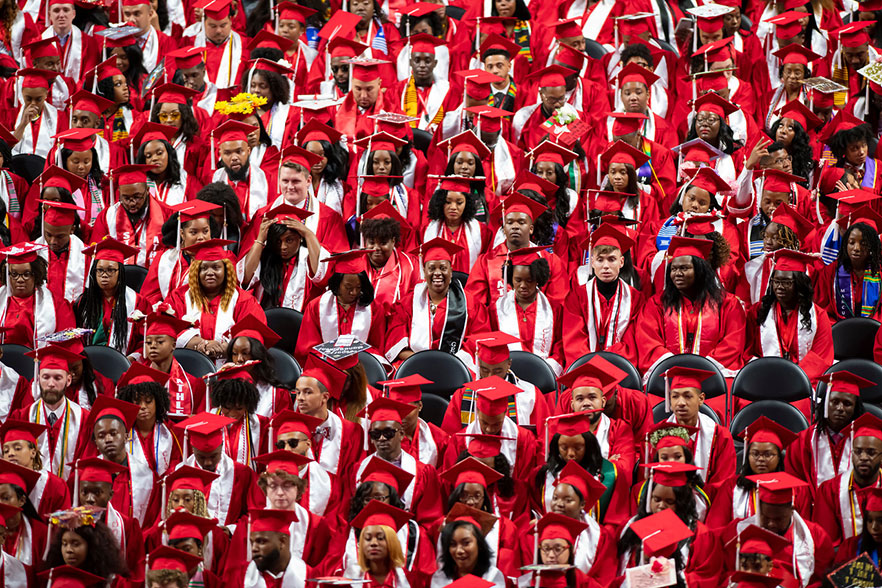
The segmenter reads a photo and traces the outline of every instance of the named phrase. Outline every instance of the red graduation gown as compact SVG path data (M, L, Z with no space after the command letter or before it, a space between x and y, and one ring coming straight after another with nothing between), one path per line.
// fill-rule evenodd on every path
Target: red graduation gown
M522 427L517 427L516 461L511 473L511 477L531 485L529 476L537 461L537 453L540 449L535 435L530 431ZM457 463L457 458L466 448L466 436L451 436L452 442L448 446L444 464L446 469Z
M219 340L225 333L216 332L215 326L221 299L220 294L208 302L208 311L201 311L199 319L199 333L202 338ZM246 315L252 314L266 322L264 311L251 294L238 287L238 299L233 310L233 317L234 323L239 323ZM189 286L185 286L174 291L169 299L169 304L174 310L176 316L184 316L188 314L185 299L189 291Z
M502 267L508 252L507 243L501 243L489 251L480 255L476 261L469 276L464 290L479 304L485 305L494 304L501 294L509 290L510 286L502 282ZM558 256L543 250L537 253L549 261L551 278L542 290L550 301L563 303L568 294L567 287L567 276L564 265Z
M326 300L324 295L309 301L304 311L295 351L295 357L302 365L313 346L326 342L323 336L322 322L326 323L326 328L331 332L336 331L338 336L353 334L364 340L378 353L382 353L384 349L384 333L386 329L386 317L383 307L373 301L367 308L360 305L353 305L348 309L344 309L337 300L332 301L337 315L328 316L324 314L323 307ZM368 313L370 322L367 337L362 333L352 333L353 326L368 317ZM362 316L356 318L355 312Z
M818 486L818 474L815 463L818 458L825 460L825 463L829 463L829 469L834 472L838 470L845 443L848 438L845 434L835 443L830 439L829 444L831 455L815 456L815 449L812 440L815 434L818 424L798 433L796 440L788 446L785 457L785 471L809 483L809 487L814 491ZM843 467L850 467L850 464L843 464ZM829 433L823 433L829 437Z
M72 504L71 494L67 485L63 479L51 472L46 472L47 478L45 486L37 501L32 500L39 514L44 518L53 512L70 508Z
M444 450L450 441L450 435L446 432L432 423L427 422L426 425L435 445L437 454L435 462L426 464L436 468L440 466L444 454ZM408 453L419 460L420 456L419 431L418 428L413 437L404 436L402 440L402 450Z
M388 317L392 306L400 300L406 293L411 292L416 284L423 280L422 273L419 266L419 262L415 257L396 248L386 263L382 268L375 268L368 263L367 273L375 291L374 301L382 306Z
M13 296L8 296L7 310L1 326L8 329L3 335L3 343L15 343L31 348L35 348L34 335L34 312L35 296L20 298ZM52 302L54 306L55 332L75 327L75 321L70 304L65 299L52 295ZM43 291L48 294L48 289Z
M563 338L564 309L561 304L549 301L551 308L551 325L539 321L538 300L534 300L530 305L524 308L515 301L514 308L517 319L518 336L522 350L539 355L554 369L554 363L561 371L565 364ZM551 333L551 344L546 353L538 353L534 348L537 328L542 332L547 328ZM488 313L491 330L501 330L499 314L497 305L491 305Z
M336 211L314 199L310 199L311 212L318 216L316 236L321 245L331 253L346 251L350 249L342 218ZM243 229L239 250L243 252L249 251L257 236L261 222L268 211L282 203L283 199L279 197L257 212L245 231ZM312 222L307 218L307 224Z
M111 235L131 246L141 249L137 256L126 260L126 263L136 263L145 267L149 268L156 257L164 248L161 242L162 226L168 216L162 204L151 195L145 216L134 225L122 206L110 206L102 210L96 219L92 234L98 236ZM143 244L147 244L144 252Z
M853 474L849 472L835 477L822 483L818 489L816 499L814 503L815 507L812 520L826 530L835 548L838 548L844 539L862 535L859 531L862 527L862 512L863 506L872 489L882 487L882 476L877 472L875 481L866 487L858 487L853 478ZM844 516L842 501L851 506L845 514L850 523ZM848 497L843 496L844 492L848 493Z
M329 475L333 486L332 495L347 497L353 495L355 489L349 486L351 480L350 471L354 466L352 465L359 463L364 455L364 431L362 427L337 415L342 424L342 429L339 447L339 454L335 463L330 463L331 451L323 452L325 440L321 432L326 429L329 431L327 419L317 429L312 448L316 461L322 463ZM336 506L329 503L328 510ZM329 447L334 445L328 440ZM341 514L345 515L349 513L347 511ZM299 411L295 405L295 410Z
M219 526L215 526L209 531L210 535L212 558L210 569L212 573L220 573L222 560L225 558L230 542L226 534ZM144 531L143 535L145 550L148 554L161 545L163 541L163 529L157 523Z

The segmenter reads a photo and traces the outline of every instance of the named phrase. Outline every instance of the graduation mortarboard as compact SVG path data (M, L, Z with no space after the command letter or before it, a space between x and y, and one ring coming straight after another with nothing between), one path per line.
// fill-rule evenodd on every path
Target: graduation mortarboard
M390 182L392 179L400 179L402 176L388 176L382 175L380 176L364 176L360 177L361 181L361 193L380 198L387 199L394 187Z
M882 440L882 419L871 413L867 412L862 415L850 423L843 432L848 434L854 439L861 437L871 437L877 439Z
M804 180L800 177L772 168L767 168L763 169L754 169L753 174L754 178L763 178L763 190L788 194L791 193L791 185Z
M215 528L218 522L217 518L209 518L196 515L190 513L185 510L181 509L172 512L164 522L164 527L168 535L169 540L186 539L196 539L200 541L204 539L208 532Z
M578 158L577 154L559 144L549 140L545 140L529 153L529 157L537 163L542 162L551 162L563 166L573 161Z
M330 43L341 37L347 37L354 32L357 24L361 22L361 17L350 12L340 10L336 10L331 17L319 31L319 36Z
M439 237L433 239L424 243L410 253L418 256L422 259L421 263L424 264L430 261L445 261L452 262L454 256L464 249L463 247Z
M707 379L715 375L715 372L682 366L673 366L659 376L670 380L669 389L693 388L702 389L702 383ZM701 239L691 239L695 241L707 242L707 240Z
M606 490L606 487L589 472L574 460L571 460L566 463L557 476L554 485L567 484L576 489L584 501L586 511L590 511Z
M739 552L745 554L758 554L767 556L774 559L787 548L790 542L785 538L751 523L738 534L737 539L740 543Z
M470 338L475 345L476 349L476 354L479 360L490 365L496 365L508 360L510 357L510 350L509 345L519 343L520 339L509 334L499 331L493 331L473 334Z
M648 118L645 114L638 113L610 112L606 115L613 119L612 132L613 137L619 137L631 134L639 131L642 127Z
M261 363L261 360L250 360L241 364L235 364L227 363L216 371L202 376L205 381L214 378L219 381L230 380L244 380L254 385L254 378L250 371L252 367Z
M328 50L332 58L347 58L352 59L361 55L370 48L367 45L339 36L328 42Z
M809 485L807 483L786 472L781 471L747 476L748 479L756 483L759 490L759 501L767 503L780 505L793 503L793 492L797 488Z
M878 384L846 370L840 370L822 376L820 379L826 383L828 394L833 392L844 393L856 396L860 396L860 389L876 386Z
M124 263L126 259L138 254L139 248L133 247L106 235L102 240L87 247L82 251L87 255L91 255L94 261L101 260L114 261L120 263Z
M100 129L88 128L71 128L61 132L53 136L56 140L66 148L76 152L83 152L91 150L95 144L95 136L102 132Z
M469 433L461 432L456 434L465 437L469 440L466 443L469 454L475 457L483 459L493 458L501 453L501 445L503 441L514 441L514 437L507 437L478 433Z
M365 413L370 422L395 422L400 424L414 409L411 405L384 397L379 397L371 402L365 409Z
M378 381L377 384L382 386L389 391L388 397L399 402L410 403L415 403L420 401L422 396L421 385L431 384L432 382L418 374L411 374L404 377L391 380Z
M698 472L702 469L694 465L672 461L662 462L642 464L642 466L650 470L653 482L658 485L670 487L681 487L688 484L690 475Z
M649 160L649 156L636 149L624 141L618 140L608 147L600 157L601 169L608 170L611 164L616 163L631 165L636 169L639 168Z
M569 18L562 20L558 20L553 26L555 37L558 39L564 39L576 37L580 38L583 37L582 22L582 18Z
M581 533L588 528L588 524L584 523L580 520L558 513L547 513L537 522L537 530L539 534L539 542L543 541L547 539L563 539L572 546Z
M204 62L205 47L186 47L166 53L167 57L171 57L174 61L175 69L190 69L196 67Z
M454 489L463 484L470 483L479 485L486 489L504 477L503 475L474 457L469 457L457 463L440 474L440 477L451 484Z
M211 452L218 448L223 442L223 429L233 423L233 419L217 414L204 412L186 418L177 424L177 429L182 432L185 438L185 447L188 436L190 444L196 449L203 452Z
M282 338L266 324L265 320L262 320L252 313L249 313L231 327L229 331L229 335L231 341L238 337L247 337L259 341L264 347L269 348L274 347Z
M19 142L17 138L4 126L0 123L0 141L6 144L7 147L12 148Z
M434 55L437 47L445 45L445 41L427 33L419 33L406 38L409 42L411 46L411 54L418 53L426 53Z
M109 172L113 179L116 180L119 186L138 184L146 184L148 180L147 173L154 170L154 166L141 164L129 164L116 167Z
M0 427L0 445L17 441L25 441L37 445L37 440L48 428L46 425L8 418Z
M171 83L167 83L158 86L150 90L156 104L169 103L184 105L188 104L188 100L199 94L199 92L186 87Z
M798 437L798 435L762 414L757 420L750 424L736 436L740 438L744 439L746 446L752 443L770 443L783 450Z
M522 389L497 376L492 376L465 384L464 388L470 389L476 397L476 409L486 415L496 416L507 413L510 397L522 392Z
M26 242L13 245L0 249L0 259L10 264L19 264L30 263L37 260L38 252L47 246L30 242Z
M53 36L50 38L41 38L22 46L22 48L26 53L32 64L35 59L47 57L60 57L62 53L57 38Z
M165 335L175 338L183 331L192 326L190 322L181 319L173 315L163 312L152 312L146 317L145 336Z
M515 178L511 190L523 192L527 189L543 196L547 199L551 196L554 195L558 188L555 184L523 168Z
M671 240L666 253L667 258L671 259L682 256L693 256L705 259L710 255L714 244L713 240L684 237L675 235Z
M368 249L356 249L343 252L335 253L328 257L322 259L322 261L331 264L331 272L339 274L359 274L366 271L367 263L367 256L371 251Z
M201 6L204 12L204 17L217 21L225 20L231 16L231 0L210 0L201 2Z
M464 79L466 96L477 100L483 100L488 98L491 93L491 84L503 82L502 78L483 70L474 69L472 70L464 70L458 71L455 73Z
M114 477L122 472L127 471L127 467L108 460L95 457L78 460L74 465L79 482L95 482L112 484ZM77 487L75 491L80 491Z
M135 362L124 373L117 383L117 390L125 386L146 383L155 383L164 387L170 378L170 374L152 368L143 363Z
M249 53L259 48L264 48L275 49L287 53L294 44L293 40L262 29L251 39L246 48ZM260 63L269 60L261 59L255 59L255 65L260 68Z
M775 25L775 35L778 40L791 39L795 37L803 31L803 26L800 21L808 16L802 12L789 11L777 15L766 20L767 23Z
M524 214L534 221L548 209L545 205L519 192L514 192L499 203L492 211L491 216L498 219L503 219L510 214L518 213ZM534 185L538 187L539 183Z
M849 211L847 215L841 217L836 221L843 231L858 223L862 223L867 225L877 232L882 230L882 217L872 208L865 204L854 210Z
M137 147L144 145L152 141L163 141L170 142L178 131L175 127L151 122L146 122L141 127L132 139L132 144Z
M212 483L220 477L217 473L204 470L200 468L187 465L182 465L167 474L163 481L168 493L178 490L188 490L199 491L207 498Z
M230 253L225 247L236 242L223 239L210 239L184 248L184 251L193 254L195 260L202 261L216 261L230 259Z
M89 412L88 422L86 430L91 432L93 427L97 424L99 420L108 418L115 419L123 423L126 431L130 431L134 425L139 411L139 406L130 402L126 402L110 396L99 395Z
M774 262L774 271L788 271L806 273L811 266L821 259L819 255L815 254L809 254L798 251L783 248L772 252L771 256Z
M213 210L221 209L220 205L208 202L203 200L196 199L183 202L177 205L171 206L172 210L179 213L179 218L181 223L189 222L201 218L209 219Z
M490 33L484 40L479 49L482 61L486 58L486 54L490 51L494 50L507 52L509 59L514 59L520 51L521 47L516 43L503 36L496 33Z
M618 80L620 87L627 83L634 82L638 82L650 87L660 78L651 70L633 62L631 62L622 68L618 75Z
M822 57L809 49L796 43L793 43L777 50L772 54L780 59L782 64L798 64L807 66Z
M732 45L733 41L733 37L729 37L705 44L694 53L693 57L703 56L704 62L708 65L714 63L724 62L735 57Z
M618 227L611 223L603 223L588 234L588 236L580 243L580 247L584 250L591 251L595 248L601 246L611 246L619 249L621 253L625 253L632 248L636 241Z
M497 585L494 583L472 574L463 576L447 585L447 588L492 588Z
M409 512L392 506L377 500L371 500L350 523L350 526L356 529L363 529L369 526L373 526L380 525L389 527L396 531L402 527L412 516Z
M39 360L39 370L50 369L68 371L70 370L70 364L85 359L82 355L75 353L55 344L50 344L36 350L25 353L26 356Z
M492 133L496 133L500 131L502 118L512 115L512 113L490 105L479 105L465 108L465 111L474 115L478 126L481 132Z
M198 566L202 561L202 557L165 545L161 545L148 554L147 558L149 570L172 570L181 572L186 574L192 569Z
M296 136L298 144L302 146L311 141L326 141L332 144L339 142L342 136L342 133L322 123L316 119L311 119L303 125L303 126L298 132Z
M277 450L255 457L255 461L265 466L265 473L269 474L284 473L295 476L300 476L300 468L307 465L314 460L307 457L296 453L292 451L282 450Z
M682 521L673 509L664 509L664 510L635 521L631 523L630 528L642 541L643 551L646 557L662 555L670 555L677 544L693 535L693 531L686 525Z
M778 570L774 568L768 575L757 573L742 571L737 571L732 574L730 578L733 587L738 588L776 588L782 585L784 581L778 574Z
M22 510L21 508L8 504L0 503L0 526L6 527L8 526L7 522L11 520L15 515L19 514Z
M0 460L0 484L8 484L16 486L24 490L25 494L29 494L41 476L41 472L26 468L9 461L4 460Z
M49 585L53 588L88 588L93 586L106 584L106 579L100 576L91 573L85 570L68 565L64 565L54 567L36 574Z
M854 116L845 109L842 109L827 123L818 135L817 139L819 143L829 144L830 141L837 133L849 130L868 123Z
M843 46L848 47L858 47L862 45L870 43L870 38L866 29L874 24L874 20L867 20L865 21L858 21L852 22L830 32L831 36L838 39Z
M296 511L290 510L266 509L252 509L249 514L250 520L250 533L256 533L269 532L290 535L290 525L298 520Z
M252 126L242 122L234 120L227 120L211 132L213 138L214 136L217 146L221 145L226 142L235 141L240 141L247 142L248 134L254 130Z
M79 90L70 97L70 102L74 111L79 110L89 112L101 117L109 110L115 106L114 102L92 93L85 90Z
M864 513L869 512L882 512L882 488L873 488L868 492L864 508Z
M821 125L823 121L818 117L806 106L798 100L795 99L790 101L775 112L782 118L788 118L800 124L805 131L812 131Z
M321 383L328 391L331 398L338 398L346 381L348 374L328 361L311 352L307 357L304 368L300 377L310 377L315 379Z
M78 211L86 210L74 204L60 201L48 200L38 200L36 201L43 206L43 220L45 224L55 227L69 226L74 224L76 220Z
M604 396L611 392L627 376L625 372L599 355L595 355L588 361L564 374L558 378L558 383L562 386L572 389L583 387L598 388Z
M532 73L529 77L535 80L538 88L562 87L566 85L566 78L579 73L571 68L553 64Z
M695 100L693 105L696 112L710 112L716 114L724 119L739 109L736 105L713 92L708 92Z
M775 210L771 216L771 221L779 225L785 226L791 230L801 241L805 239L814 227L812 223L797 211L797 208L787 203L781 203Z
M322 162L322 157L298 146L292 144L283 149L280 156L280 163L290 162L300 165L308 170L318 163Z
M438 189L467 195L471 193L472 184L476 179L463 176L457 176L453 175L440 178Z
M602 409L594 409L561 415L556 417L554 433L564 436L578 436L591 431L592 423L590 415L602 412Z
M400 497L410 485L414 478L414 475L404 470L385 460L373 455L368 458L368 461L361 473L360 478L361 483L370 482L377 482L385 484L394 489Z
M275 414L272 419L271 424L276 436L296 432L302 433L311 439L315 431L324 421L315 417L294 411L289 409L285 409Z
M374 59L353 59L349 61L351 74L352 78L359 81L368 82L376 80L381 77L381 73L380 69L382 65L389 64L389 61Z
M461 521L470 523L476 526L482 535L486 536L497 521L497 517L488 512L471 507L461 502L456 502L447 514L445 518L445 523L449 524Z
M438 148L444 151L448 150L452 154L462 152L472 153L482 160L490 155L490 151L482 141L471 130L467 130L445 141L438 143Z
M17 70L16 75L22 79L22 88L40 88L48 90L55 78L59 75L57 72L34 68L25 68Z
M728 192L732 190L727 182L713 169L709 167L702 167L696 173L690 181L690 185L700 188L707 191L712 195L722 192Z

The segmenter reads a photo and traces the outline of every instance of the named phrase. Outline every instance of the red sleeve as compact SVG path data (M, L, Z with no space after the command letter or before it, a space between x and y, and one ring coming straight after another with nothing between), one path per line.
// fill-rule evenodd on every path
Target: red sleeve
M811 438L814 432L814 426L800 432L794 442L789 445L785 454L785 471L793 475L798 478L811 484L814 480L813 455L811 447Z
M308 303L304 310L303 317L297 339L294 356L301 365L303 365L310 350L315 346L323 342L321 332L320 319L318 309L320 298L315 298Z
M736 474L736 454L732 437L730 432L725 428L717 425L715 438L713 442L713 464L710 471L707 474L708 486L712 488L718 487L727 480Z
M656 295L648 300L637 320L635 330L635 340L637 344L638 368L641 372L645 372L663 355L670 352L666 345L664 337L664 313L661 303L660 296Z
M746 323L744 311L739 301L732 294L726 294L720 310L720 336L715 347L707 354L727 368L735 370L740 369L743 364L742 356L745 345L745 337Z
M874 359L877 364L882 364L882 327L877 331L874 343Z
M616 536L610 528L605 525L601 527L601 534L597 547L593 565L589 571L588 577L603 586L608 586L615 576L616 566L611 563L617 561L617 553Z
M412 319L411 315L413 299L413 289L410 289L391 309L385 342L385 347L384 352L388 354L391 348L403 340L406 342L404 348L409 348L409 338ZM395 361L397 359L386 357L391 361Z
M492 254L492 250L487 253L480 255L473 266L464 289L467 294L480 304L488 304L490 300L488 277L486 268L488 261L488 257Z
M418 462L417 469L417 478L415 483L419 484L415 489L412 505L412 510L418 523L429 532L434 535L440 524L444 514L442 508L443 501L441 495L440 484L436 470Z
M708 527L712 529L721 529L725 527L732 521L733 516L733 496L736 479L735 477L731 477L717 488L715 494L708 511L705 522Z
M806 521L808 527L814 540L815 556L815 571L810 586L820 586L822 579L826 577L826 574L835 555L835 550L828 534L825 529L814 523Z
M441 427L441 429L450 435L454 435L463 430L460 413L462 403L463 391L461 387L452 396L445 412Z
M342 217L335 211L329 207L322 205L317 237L322 245L331 252L339 252L349 250L349 243L346 234Z
M687 584L692 588L717 588L720 584L719 580L724 568L722 550L716 537L703 523L698 522L695 535L691 546L689 560L686 567Z
M374 302L370 305L371 311L371 324L367 343L371 344L374 350L378 353L382 354L385 349L385 335L387 324L386 316L382 307L379 303Z
M809 351L799 364L809 378L814 382L834 363L834 354L831 323L829 319L820 307L815 304L817 323L815 336Z
M842 540L842 524L839 513L839 487L841 476L836 477L821 484L818 489L814 504L812 520L826 531L834 548L838 548Z
M636 459L634 440L632 431L628 424L623 421L616 419L610 419L610 437L609 460L615 463L619 476L630 486Z

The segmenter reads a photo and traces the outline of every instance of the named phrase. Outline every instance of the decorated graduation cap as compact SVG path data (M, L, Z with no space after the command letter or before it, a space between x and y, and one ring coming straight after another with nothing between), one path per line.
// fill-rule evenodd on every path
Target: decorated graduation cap
M202 562L202 557L165 545L161 545L148 554L147 558L148 562L148 566L150 570L172 570L181 572L186 574Z
M793 43L777 50L773 54L781 60L781 64L798 64L807 66L816 60L821 59L821 56L804 46Z
M300 377L311 377L323 384L332 398L338 398L348 375L347 373L329 361L321 357L314 352L310 352L305 363L305 365Z
M585 508L590 510L603 494L606 490L606 487L584 468L574 460L567 462L563 469L560 471L554 483L555 486L562 484L568 484L577 490L585 502Z
M780 225L785 226L795 233L802 242L815 226L811 222L798 212L795 207L787 203L783 203L776 208L771 217L771 221Z
M642 467L648 468L651 473L653 483L664 486L671 487L681 487L687 485L691 474L696 473L702 469L694 465L672 461L662 462L642 464Z
M673 509L666 509L631 523L630 528L642 541L643 552L646 557L670 555L679 543L693 535L693 531L686 525L682 521Z
M349 61L351 74L352 78L356 80L367 82L373 81L379 79L381 75L380 69L382 65L389 64L389 61L376 59L353 59Z
M619 249L621 253L625 253L633 247L636 241L614 224L603 222L596 229L590 232L580 244L581 248L587 251L593 251L594 248L601 246L610 246Z
M150 367L142 363L135 362L125 372L117 383L117 390L125 386L146 383L155 383L161 386L165 386L171 375Z
M463 247L439 237L433 239L424 243L410 253L419 256L422 260L422 264L432 261L437 261L442 260L451 262L454 256L463 250Z
M646 436L649 445L657 451L667 448L678 447L690 447L692 444L691 437L698 432L698 428L665 421L662 421L652 426L648 431ZM649 462L648 454L645 461Z
M25 494L29 494L36 484L40 477L41 473L32 469L23 467L12 462L4 460L0 460L0 484L8 484L16 486L24 490Z
M415 409L409 404L401 402L385 397L379 397L366 406L365 412L369 421L374 422L389 421L401 424L405 417L406 417Z
M695 100L693 105L696 112L710 112L716 114L724 119L738 110L738 106L720 96L713 92L708 92Z
M474 457L468 457L441 473L440 477L444 480L449 482L454 489L465 483L477 484L486 489L504 477L503 475Z
M399 402L408 403L420 402L422 395L421 386L433 383L419 374L412 374L404 377L391 380L380 381L376 383L382 385L388 392L388 397Z
M225 249L226 246L234 243L234 241L222 239L210 239L184 248L184 251L193 254L195 260L200 261L216 261L228 259L231 255L229 251Z
M231 341L238 337L247 337L258 341L267 348L275 346L282 338L255 315L253 313L249 313L230 328L229 333Z
M71 96L70 101L73 110L79 110L89 112L101 117L109 110L115 106L114 102L92 93L85 90L79 90Z
M56 227L73 225L76 220L78 211L86 210L74 204L60 201L48 200L38 200L36 201L44 207L43 218L44 223Z
M233 419L217 414L203 412L187 418L177 424L177 429L183 432L184 438L184 454L186 455L188 437L191 445L196 449L203 452L210 452L222 445L224 429L235 421Z
M852 22L831 32L831 36L838 38L841 44L846 47L858 47L862 45L870 43L870 38L866 29L874 24L873 20L859 21Z
M478 411L486 415L498 415L507 413L510 397L522 392L520 388L497 376L490 376L463 385L472 391L476 398L475 406Z
M666 255L668 259L683 256L693 256L705 259L710 255L714 244L712 240L686 237L675 235L671 240Z
M508 55L510 60L515 58L519 54L521 47L516 43L503 36L496 33L489 33L481 45L479 50L482 60L486 58L486 54L492 50L505 51Z
M588 525L580 520L571 518L571 517L557 513L547 513L537 522L537 528L540 542L549 539L563 539L572 546L581 533L588 528Z
M591 359L575 369L569 371L558 378L558 383L562 386L572 389L583 387L589 387L599 389L605 396L612 392L621 381L627 376L625 372L599 355L595 355Z
M766 20L767 23L775 25L775 35L777 39L791 39L795 37L803 31L803 26L800 21L807 16L806 13L792 11L788 11L777 15Z
M367 464L362 471L360 477L361 483L370 482L377 482L385 484L391 487L400 495L406 490L414 479L414 475L398 467L393 464L374 455L369 457Z
M465 94L469 97L476 100L482 100L486 99L491 95L491 83L499 83L503 81L500 77L483 70L474 69L470 70L466 70L456 71L457 75L464 79Z
M499 331L491 331L472 335L471 339L474 343L476 347L476 354L479 360L490 365L494 365L502 363L510 358L510 354L509 345L521 342L518 338L506 333Z
M617 163L630 165L636 169L642 166L649 160L649 156L636 149L624 141L618 140L607 148L600 156L601 168L607 170L612 163Z
M46 425L13 419L8 418L0 427L0 445L17 441L23 441L31 443L36 446L37 440L48 428Z
M815 254L808 254L798 251L783 248L775 251L771 254L774 261L774 270L779 271L787 271L807 273L808 269L820 259L820 256Z
M39 88L48 90L53 81L59 74L53 71L34 68L25 68L17 70L16 75L22 79L22 88Z
M366 527L379 525L389 527L396 531L402 527L412 516L409 512L392 506L377 500L371 500L351 522L350 526L356 529L363 529Z
M70 364L85 359L82 355L72 352L65 348L55 344L51 343L34 351L27 352L25 355L36 359L39 363L39 370L50 369L68 371L70 370Z
M90 432L92 427L97 424L99 420L110 418L120 421L125 427L126 431L131 430L134 425L139 410L139 406L130 402L126 402L110 396L100 395L99 394L89 413L89 421L90 425L86 427Z
M865 223L878 232L882 229L882 217L872 208L865 204L854 210L849 212L847 216L840 217L836 222L844 231L858 223Z
M46 581L47 585L53 588L86 588L106 583L106 579L100 576L91 573L85 570L68 565L62 565L37 573L38 576Z
M795 99L790 101L776 111L776 114L783 118L788 118L800 124L804 130L809 131L813 130L822 124L823 121L818 117L806 106L798 100Z
M766 503L779 505L790 504L793 502L793 494L795 489L809 485L807 483L786 472L780 471L747 476L748 479L756 483L759 490L759 500Z
M826 383L828 395L833 392L844 393L860 397L860 389L876 386L877 383L864 378L849 371L844 370L840 370L821 376L821 380Z
M745 447L752 443L771 443L781 450L789 446L799 435L762 414L757 420L750 424L736 436L745 440Z
M102 260L124 263L126 259L136 255L139 251L138 247L134 247L106 235L101 241L94 243L82 251L87 255L92 256L93 261Z
M445 523L449 524L457 522L465 522L473 524L485 537L490 531L497 520L497 517L485 511L474 508L458 501L450 510L445 517Z

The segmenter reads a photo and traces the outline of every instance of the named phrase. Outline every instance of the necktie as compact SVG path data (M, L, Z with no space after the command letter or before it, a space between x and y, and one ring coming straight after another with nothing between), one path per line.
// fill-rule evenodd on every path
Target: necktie
M48 422L50 427L55 426L53 425L57 422L58 418L54 413L50 413L48 416Z

